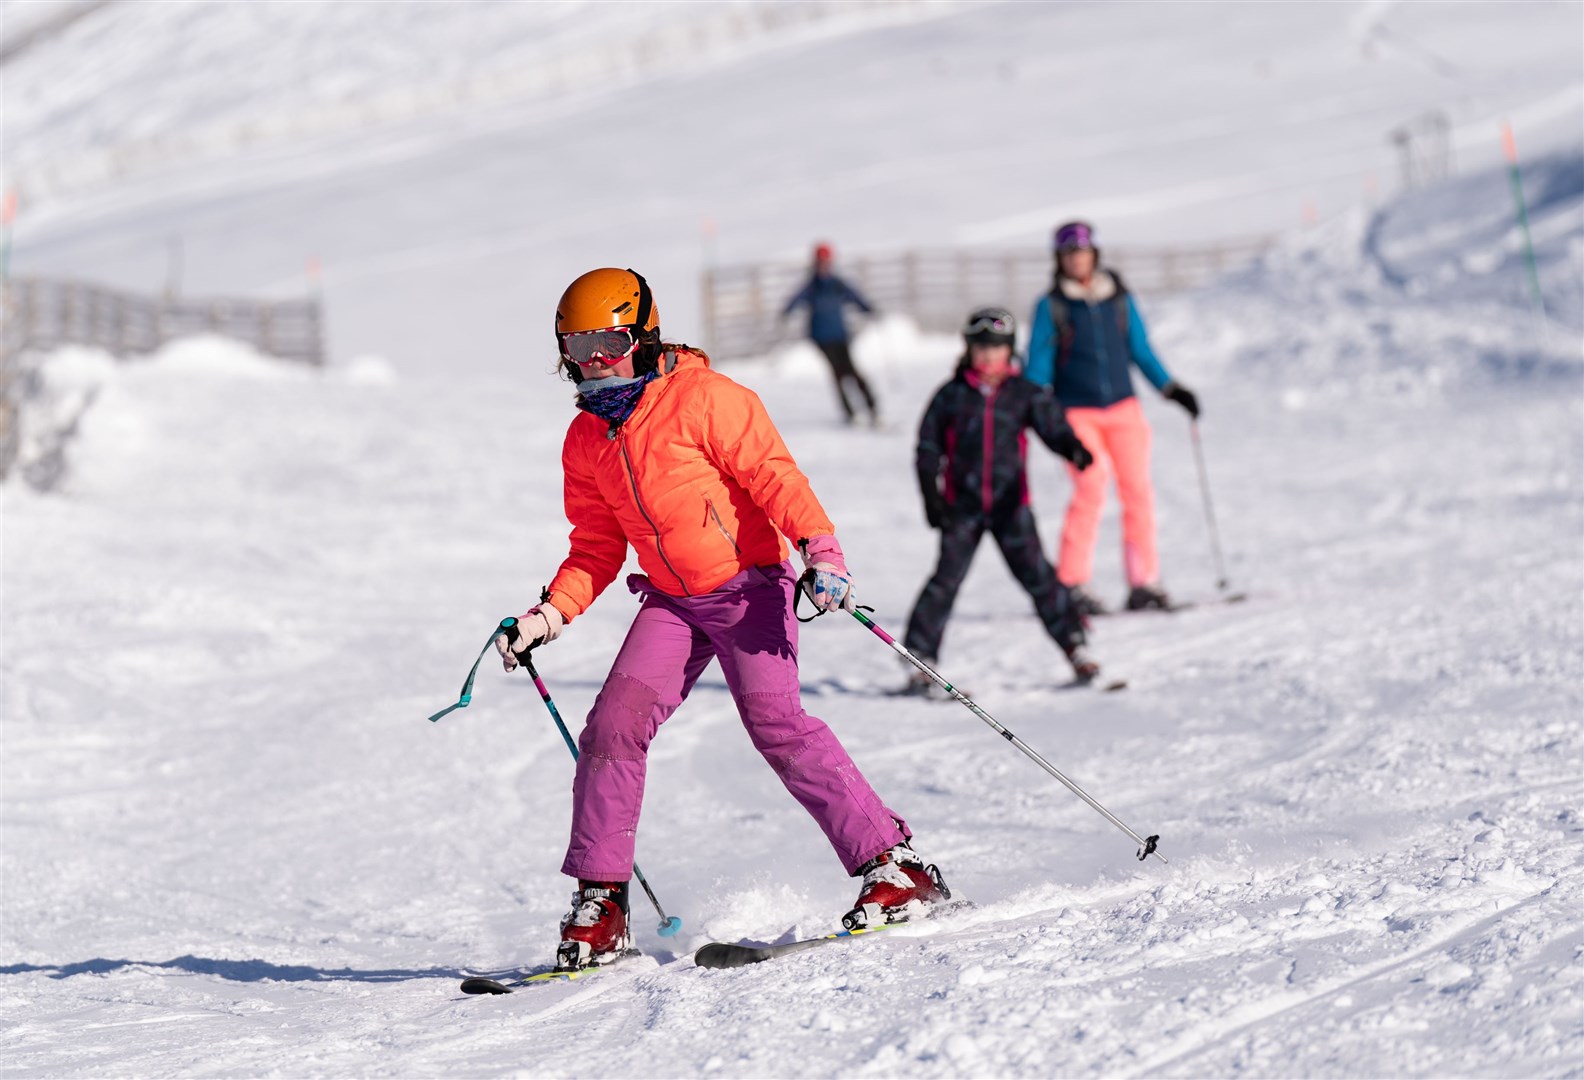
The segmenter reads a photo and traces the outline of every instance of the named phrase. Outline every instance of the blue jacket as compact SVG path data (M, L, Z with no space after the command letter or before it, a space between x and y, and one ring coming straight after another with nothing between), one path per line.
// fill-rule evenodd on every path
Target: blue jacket
M1135 365L1158 390L1163 390L1172 379L1150 345L1143 320L1125 287L1114 277L1116 293L1100 302L1062 297L1066 313L1065 326L1058 332L1057 322L1052 316L1050 294L1040 298L1034 310L1026 378L1052 389L1064 407L1107 407L1134 396L1130 368Z
M833 273L822 276L816 274L789 300L782 312L783 317L790 314L799 304L807 304L809 311L809 337L816 342L845 342L849 337L843 317L843 307L850 302L866 313L874 311L866 300L854 289Z

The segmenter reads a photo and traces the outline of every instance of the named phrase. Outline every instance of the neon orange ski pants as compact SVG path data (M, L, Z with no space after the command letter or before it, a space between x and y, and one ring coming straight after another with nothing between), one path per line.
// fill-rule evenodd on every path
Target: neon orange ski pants
M1094 550L1108 479L1114 474L1122 508L1123 552L1125 572L1130 586L1157 583L1159 572L1149 462L1151 433L1138 398L1131 397L1105 408L1076 407L1066 409L1067 420L1096 461L1082 472L1068 465L1075 489L1066 513L1059 545L1057 571L1060 582L1069 586L1086 584L1092 576Z

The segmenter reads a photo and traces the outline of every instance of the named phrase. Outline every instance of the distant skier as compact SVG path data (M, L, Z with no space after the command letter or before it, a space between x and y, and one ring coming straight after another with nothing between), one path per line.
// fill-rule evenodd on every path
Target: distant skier
M929 526L941 530L938 565L916 602L907 627L905 645L933 666L955 598L985 531L992 533L1011 571L1030 596L1047 631L1067 657L1079 682L1091 681L1100 668L1086 650L1082 618L1044 556L1030 504L1025 469L1025 445L1029 429L1080 473L1091 465L1092 456L1063 417L1062 407L1051 392L1021 377L1014 352L1015 318L1003 308L987 308L972 312L962 329L966 347L953 377L936 391L921 421L916 454L917 473ZM912 671L907 691L927 695L933 684L922 672Z
M604 267L578 277L558 303L555 331L562 371L578 385L577 409L562 447L565 514L572 527L569 552L541 599L497 645L509 672L533 645L551 642L613 582L632 546L644 573L628 576L627 587L643 601L581 734L573 794L571 840L562 871L578 880L571 911L562 919L557 967L578 968L612 961L629 948L628 893L650 741L681 703L711 660L717 660L750 738L789 791L818 822L848 873L864 878L858 899L844 920L852 927L898 921L949 895L939 873L912 851L908 826L882 803L829 728L802 709L793 600L799 580L781 536L796 539L811 577L804 589L820 610L853 609L853 585L831 523L756 395L712 369L703 352L661 341L657 309L647 282L634 271Z
M1067 421L1096 458L1094 466L1086 470L1070 469L1075 489L1064 520L1056 571L1086 614L1102 614L1105 608L1087 589L1092 572L1094 546L1108 478L1114 469L1122 508L1124 567L1130 590L1124 605L1130 610L1171 608L1171 600L1160 585L1152 488L1149 473L1150 429L1132 387L1130 368L1136 365L1159 391L1197 419L1199 407L1194 394L1172 379L1153 351L1137 306L1118 275L1102 268L1090 225L1076 220L1062 225L1055 232L1056 273L1052 291L1036 303L1031 333L1028 379L1052 388L1066 409Z
M874 309L853 287L832 272L832 248L828 243L816 245L811 276L801 289L789 299L782 312L782 319L787 318L799 305L806 305L809 313L808 335L830 363L838 397L846 420L850 424L856 420L854 405L849 398L847 383L852 382L861 396L873 427L880 424L879 410L870 386L856 368L850 352L848 332L843 313L844 306L852 305L867 313L873 313Z

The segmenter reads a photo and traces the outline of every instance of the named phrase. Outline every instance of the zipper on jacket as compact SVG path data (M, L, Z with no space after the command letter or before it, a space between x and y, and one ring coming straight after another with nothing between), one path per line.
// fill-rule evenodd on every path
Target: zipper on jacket
M1097 373L1099 377L1101 397L1108 405L1111 401L1111 384L1109 366L1109 351L1105 335L1100 328L1103 325L1098 313L1103 306L1092 301L1086 301L1086 310L1089 320L1091 333L1095 343L1097 361Z
M709 515L713 518L717 528L730 543L735 553L740 556L741 551L734 537L724 524L713 504L713 500L706 496L706 504Z
M992 501L994 415L994 403L1001 387L996 387L986 396L985 405L983 452L984 466L982 501L984 511L987 516L991 513Z
M654 531L658 553L668 570L676 577L686 596L693 595L682 578L666 556L658 527L642 502L626 446L624 430L618 436L619 451L628 475L635 502L642 515Z

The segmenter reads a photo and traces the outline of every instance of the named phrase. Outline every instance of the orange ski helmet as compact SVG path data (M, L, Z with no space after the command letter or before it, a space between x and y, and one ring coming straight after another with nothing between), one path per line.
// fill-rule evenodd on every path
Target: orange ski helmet
M648 285L641 275L631 269L599 268L581 275L568 286L557 305L555 328L558 340L560 335L625 326L639 332L659 329L658 312Z
M634 270L605 267L585 272L568 286L557 305L555 323L557 351L563 356L562 368L576 381L580 374L562 352L562 335L566 334L623 327L630 329L638 345L635 368L639 373L653 369L658 358L660 337L658 311L646 279Z

